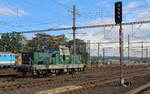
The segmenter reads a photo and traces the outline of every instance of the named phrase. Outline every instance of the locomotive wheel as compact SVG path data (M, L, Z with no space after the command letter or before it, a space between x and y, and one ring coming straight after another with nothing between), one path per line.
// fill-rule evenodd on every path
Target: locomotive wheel
M37 77L37 73L38 72L34 71L32 73L33 78L36 78Z

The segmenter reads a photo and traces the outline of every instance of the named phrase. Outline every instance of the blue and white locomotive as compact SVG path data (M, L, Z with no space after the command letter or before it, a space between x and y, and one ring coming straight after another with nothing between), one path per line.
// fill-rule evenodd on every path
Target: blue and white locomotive
M17 59L16 58L16 54L8 52L0 52L0 65L1 67L6 66L14 66L16 63Z

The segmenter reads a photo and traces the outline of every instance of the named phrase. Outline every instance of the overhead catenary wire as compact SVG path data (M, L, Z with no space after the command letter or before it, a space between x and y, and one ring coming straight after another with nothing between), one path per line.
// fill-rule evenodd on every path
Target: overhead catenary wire
M47 19L46 22L42 22L41 24L41 21L35 21L35 19L29 18L28 17L28 16L25 17L21 17L20 20L25 19L25 21L28 21L34 23L32 24L20 23L16 22L18 23L12 22L13 24L6 22L0 22L0 25L14 27L18 28L29 27L41 26L45 26L52 25L48 23L54 23L55 21L47 22ZM35 4L31 2L24 0L22 0L23 3L31 6L34 7L41 9L41 8L38 7L38 4ZM16 9L16 14L18 20L19 14L19 7L17 6L13 7ZM8 1L4 1L4 0L2 1L8 3L8 5L6 3L7 8L8 7L11 7L9 5L11 5ZM12 1L16 3L18 2L16 1ZM44 10L47 9L46 7ZM59 23L58 22L58 21L55 22ZM40 19L39 17L38 19Z
M45 23L41 24L39 23L38 25L38 23L34 25L9 25L11 26L15 27L13 26L18 27L27 27L40 26L47 26L49 24ZM34 6L38 8L38 4L35 4L31 2L24 0L22 0L23 2L29 5ZM70 7L64 4L60 3L55 0L51 0L51 1L56 3L57 4L62 6L66 8L70 8ZM95 13L99 15L100 13L100 11L96 12L91 13L91 14ZM76 13L82 16L83 14L81 15L80 13ZM44 10L46 9L48 11L50 10L46 8ZM71 11L70 9L69 11ZM89 14L89 13L88 12L88 14ZM84 17L85 16L83 16L83 17Z
M72 7L67 6L64 4L60 3L55 0L49 0L52 2L63 7L68 8L66 9L70 8L69 9Z
M33 30L29 31L15 32L18 33L37 33L44 32L57 31L71 30L72 30L72 27L66 27L62 28L53 28L42 30ZM103 25L97 25L83 26L79 26L75 28L77 29L88 29L95 28L108 27L118 26L118 24L105 24ZM148 20L146 21L142 21L130 22L122 23L122 25L128 25L139 24L143 24L150 23L150 21ZM5 33L0 33L0 34L4 34ZM8 32L6 33L10 33L12 32Z
M50 1L56 4L64 7L68 9L68 13L69 12L73 13L73 9L72 11L71 7L67 6L64 4L60 3L55 0L52 0ZM81 14L76 12L77 17L78 16L81 16Z
M130 10L140 8L146 7L147 5L146 1L145 4L142 4L138 6L131 7L127 8L123 8L123 10ZM145 1L146 0L144 0L144 1Z
M113 15L114 11L109 11L105 12L101 10L102 11L99 10L94 12L93 11L91 12L85 12L81 15L85 15L82 17L86 16L88 18L92 18L96 16L96 15L100 15L100 13L102 13L108 15L108 13L112 15ZM137 12L137 8L142 8L147 6L149 4L142 4L142 5L134 7L129 8L125 8L122 10L132 10L136 9ZM135 11L134 12L135 14ZM93 17L93 15L94 15L94 16ZM104 16L104 15L103 14L103 16Z
M28 16L24 17L25 18L21 17L21 19L24 19L29 22L36 23L34 22L39 22L41 21L36 21L38 20L32 18L28 18ZM19 11L20 7L19 9L18 5L14 5L13 9L16 11L16 15L13 15L17 17L18 20L19 16ZM12 8L12 7L8 5L11 5L11 3L7 1L3 0L3 2L8 3L4 5L7 6L5 7ZM23 0L20 1L23 3L29 5L32 7L35 5L33 4L32 6L32 3L24 1L26 2L23 2ZM15 4L19 2L14 0L13 1ZM39 9L41 9L40 7ZM14 23L14 22L13 21L13 23Z
M140 24L132 35L134 35L131 37L136 37L135 35L139 30L140 32L140 28L141 28L143 24Z
M36 3L34 3L34 4L29 1L25 0L22 0L22 2L27 4L33 7L33 6L37 8L42 10L43 12L43 9L39 8L40 5ZM60 14L57 13L51 10L50 10L44 6L41 7L43 7L45 11L50 12L50 11L54 13L52 14L54 14L58 16L65 17L64 15Z
M53 25L51 23L54 23L60 21L60 20L57 19L57 20L54 20L54 21L49 21L49 22L48 21L47 22L43 22L43 23L33 23L33 24L26 24L26 23L22 23L22 24L11 24L11 23L7 23L7 22L0 22L0 25L4 25L4 26L10 26L10 27L36 27L36 26L49 26L50 27L50 26L56 26L56 25ZM58 26L58 25L57 26Z

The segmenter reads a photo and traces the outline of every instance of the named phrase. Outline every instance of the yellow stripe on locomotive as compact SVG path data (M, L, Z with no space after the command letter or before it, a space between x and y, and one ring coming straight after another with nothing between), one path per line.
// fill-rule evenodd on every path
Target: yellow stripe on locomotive
M20 76L33 76L32 72L28 72L24 74L23 72L17 72L17 75Z
M21 65L22 63L22 56L18 56L17 59L17 65Z

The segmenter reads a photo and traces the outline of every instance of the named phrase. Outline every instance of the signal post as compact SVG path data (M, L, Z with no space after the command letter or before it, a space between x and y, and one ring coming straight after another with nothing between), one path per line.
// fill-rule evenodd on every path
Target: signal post
M115 23L119 25L119 44L120 58L120 84L121 86L125 86L124 82L123 71L123 38L122 25L122 2L120 1L121 2L116 2L115 5Z

